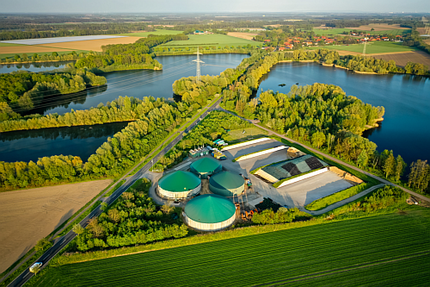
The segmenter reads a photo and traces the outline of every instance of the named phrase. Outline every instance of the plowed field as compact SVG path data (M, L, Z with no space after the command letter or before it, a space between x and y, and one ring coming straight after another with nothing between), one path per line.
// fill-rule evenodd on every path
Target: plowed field
M237 32L230 32L226 35L235 37L248 40L252 40L254 36L258 35L258 33L253 33Z
M422 51L410 51L412 52L398 53L392 53L372 55L372 56L376 58L381 59L388 61L390 60L394 60L398 66L400 66L404 67L407 63L408 62L420 63L426 65L430 68L430 55Z
M95 40L79 41L71 42L55 43L47 45L36 45L33 47L39 47L50 48L58 50L58 49L65 50L63 49L78 50L82 50L102 52L102 46L112 44L129 44L135 42L142 37L120 37L122 38L117 38L105 39Z
M379 24L374 24L364 25L357 27L347 27L344 29L358 30L367 31L371 31L372 28L376 31L397 30L406 30L411 28L400 27L400 24L396 24L390 25L383 23Z
M86 182L56 186L5 192L0 193L0 208L1 212L0 221L0 272L2 272L32 248L38 240L48 235L57 227L65 221L112 182L111 180L100 180L98 181Z

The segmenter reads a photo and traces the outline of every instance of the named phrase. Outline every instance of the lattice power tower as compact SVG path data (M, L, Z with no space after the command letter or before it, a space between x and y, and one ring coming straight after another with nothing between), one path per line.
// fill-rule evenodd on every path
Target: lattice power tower
M197 63L196 72L196 81L199 82L200 80L201 72L200 67L200 63L204 63L205 62L201 61L199 55L202 53L199 53L199 47L197 47L197 59L192 61L195 61Z

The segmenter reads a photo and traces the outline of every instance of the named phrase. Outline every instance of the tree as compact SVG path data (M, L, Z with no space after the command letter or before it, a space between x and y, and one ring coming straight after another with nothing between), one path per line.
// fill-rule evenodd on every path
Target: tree
M175 207L166 204L162 206L161 209L164 214L168 214L175 209L173 208Z
M365 150L363 149L359 155L357 159L357 163L359 167L363 168L363 167L367 166L368 160L368 156Z
M83 233L84 233L85 229L78 223L74 225L72 230L75 234L80 235Z
M383 169L385 173L385 177L387 178L391 175L395 173L396 165L396 161L393 155L393 152L391 151L387 158L386 158Z
M399 154L398 157L396 159L395 176L395 180L398 181L400 180L400 178L403 174L404 170L406 166L406 164L403 159Z
M44 238L42 238L36 243L35 248L36 251L42 251L46 250L52 246L52 244L48 239Z
M326 139L326 137L324 133L319 131L312 134L312 141L313 145L317 146L318 149L325 143Z

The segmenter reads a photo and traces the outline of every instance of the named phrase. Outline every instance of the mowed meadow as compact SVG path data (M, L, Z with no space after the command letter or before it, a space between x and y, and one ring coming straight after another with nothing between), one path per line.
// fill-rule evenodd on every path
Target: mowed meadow
M155 286L240 286L285 284L315 286L338 285L365 285L392 286L407 282L409 286L423 284L430 281L430 236L430 211L420 208L403 212L334 222L299 228L217 241L156 251L72 264L49 268L31 280L29 286L131 286L136 285Z

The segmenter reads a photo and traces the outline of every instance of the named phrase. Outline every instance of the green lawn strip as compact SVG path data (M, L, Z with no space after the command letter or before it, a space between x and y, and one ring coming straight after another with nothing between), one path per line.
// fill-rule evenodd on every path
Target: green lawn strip
M317 169L313 169L315 170L310 170L306 172L301 173L297 175L282 179L272 184L273 187L277 188L282 184L287 181L292 180L292 179L297 178L310 173L317 171Z
M229 142L229 146L234 146L241 143L252 140L264 137L267 137L268 132L262 129L252 126L246 128L234 130L229 131L228 133L224 138L225 141Z
M141 37L148 37L148 35L172 35L181 34L184 32L182 31L174 30L156 29L156 31L148 32L139 32L131 33L115 34L118 36L122 36Z
M112 189L106 194L105 193L105 197L111 196L115 191L123 185L126 181L124 178L123 180L121 180L118 184L117 182L116 186Z
M330 222L315 220L307 222L306 227L251 235L193 245L167 249L157 251L66 265L51 268L42 276L35 277L29 282L29 286L48 286L53 284L81 286L129 286L136 282L144 281L147 286L159 285L161 277L164 285L186 286L202 285L243 285L267 283L319 272L329 272L336 269L359 265L364 265L381 260L389 261L396 258L409 255L413 245L413 252L425 252L430 250L429 246L430 240L428 236L430 221L429 211L420 209L410 210L407 216L396 214L369 217L352 220ZM193 237L203 238L245 230L254 230L262 227L257 226ZM285 225L266 226L274 230ZM259 264L245 264L251 259ZM391 274L383 273L380 278L387 277ZM173 241L189 240L189 237ZM325 224L314 225L318 221ZM180 259L180 263L172 258ZM108 250L104 254L112 252Z
M312 202L305 206L306 210L316 211L320 210L335 203L351 197L375 185L377 185L373 182L371 183L362 183L358 185L354 186L327 196L316 200Z
M251 153L239 156L240 157L237 157L231 161L235 162L239 160L244 157L255 154L268 150L271 150L277 148L275 147L270 147L272 148L263 149L256 152Z
M372 182L376 184L377 184L381 183L376 179L372 177L362 173L356 170L340 164L329 159L324 156L317 153L313 153L313 152L308 150L301 145L292 143L287 140L277 136L270 136L270 137L279 141L289 146L290 146L294 147L307 154L310 154L316 157L325 162L330 166L335 166L361 179L366 182ZM354 163L349 163L352 164Z
M235 46L245 46L249 44L255 46L261 45L263 43L250 40L242 39L230 36L218 34L208 34L206 35L189 35L189 40L182 40L172 41L159 46L160 47L175 47L198 46L215 46L223 48L227 45L228 47Z
M8 43L0 42L0 47L4 47L15 46L26 46L28 45L22 44Z
M366 54L390 53L401 52L416 51L417 49L407 46L402 45L402 43L392 42L384 42L371 42L366 45ZM359 53L362 53L364 48L364 44L353 44L346 46L348 45L331 46L331 45L315 47L310 47L306 49L314 50L324 48L324 49L337 50L347 51Z

